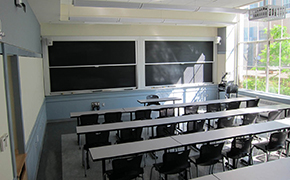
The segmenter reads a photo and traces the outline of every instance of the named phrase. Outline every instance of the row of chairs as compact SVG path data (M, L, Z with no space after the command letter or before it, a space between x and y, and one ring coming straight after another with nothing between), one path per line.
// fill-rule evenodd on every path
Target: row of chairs
M166 180L168 175L178 174L183 179L188 179L188 173L191 177L190 169L191 163L195 165L196 172L196 176L199 176L198 166L209 166L209 174L213 173L215 164L221 163L224 171L225 171L224 163L233 168L237 168L238 159L248 156L249 164L252 164L252 158L251 156L253 148L256 148L263 151L266 155L265 161L267 161L271 152L278 151L285 148L285 144L286 132L279 131L272 133L268 141L260 144L255 144L252 148L251 144L253 137L250 136L246 137L239 137L235 138L232 142L230 151L223 153L224 142L215 142L207 143L201 146L199 150L199 157L190 157L190 149L187 149L180 151L165 152L162 157L162 162L157 163L153 164L150 174L150 180L152 177L152 170L154 169L158 172L160 177L163 175ZM143 178L144 169L141 166L142 159L142 155L136 155L136 156L117 159L112 161L112 169L106 172L106 173L110 180L132 179L139 177ZM235 160L234 164L229 164L229 159ZM227 163L223 162L226 158Z

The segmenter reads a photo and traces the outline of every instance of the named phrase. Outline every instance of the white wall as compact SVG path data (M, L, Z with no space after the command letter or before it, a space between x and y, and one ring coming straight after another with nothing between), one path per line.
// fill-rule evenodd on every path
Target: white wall
M3 66L3 59L1 55L0 58L0 125L0 135L1 137L4 133L8 133L10 139L10 136L8 132L8 125L6 101L5 90ZM11 157L10 143L7 144L9 145L8 146L4 152L0 152L0 176L1 180L12 180L13 178L12 164ZM8 139L8 142L11 141Z
M25 139L26 144L36 121L38 114L40 111L40 109L43 104L45 98L44 94L43 73L43 63L41 58L21 57L19 57L20 80L21 86L21 94L22 106L23 120Z
M195 37L215 37L217 34L217 28L213 27L205 27L183 26L151 25L88 25L90 24L82 25L76 25L46 24L41 24L41 35L44 36L159 36L182 37L188 37L186 36Z

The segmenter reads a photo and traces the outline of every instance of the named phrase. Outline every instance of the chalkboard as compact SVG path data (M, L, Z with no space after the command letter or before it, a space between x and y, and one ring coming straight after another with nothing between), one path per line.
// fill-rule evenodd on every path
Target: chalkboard
M146 86L163 85L186 84L191 83L212 82L212 73L213 51L213 41L147 41L145 43L145 60L146 64L145 68L146 72L145 76L146 78Z
M80 68L56 68L50 69L50 73L51 89L52 92L62 91L85 90L102 89L109 88L136 87L135 78L135 66L122 66L120 67L100 67L96 68L92 67Z
M187 62L208 61L213 61L213 42L211 41L207 41L203 42L199 41L146 41L145 44L145 62L148 63L153 63L176 62Z
M62 42L53 42L53 46L48 46L49 54L49 62L50 66L63 66L84 65L91 65L114 64L129 64L135 63L135 41L84 41L70 42L66 42L60 41Z
M146 71L146 86L163 85L185 84L194 83L208 82L212 82L212 64L210 63L208 64L204 64L176 65L147 65L145 69Z
M50 76L51 92L71 91L82 90L107 89L108 88L117 88L136 87L135 69L136 69L135 41L82 41L66 42L60 41L62 42L53 42L53 46L48 46L49 54Z

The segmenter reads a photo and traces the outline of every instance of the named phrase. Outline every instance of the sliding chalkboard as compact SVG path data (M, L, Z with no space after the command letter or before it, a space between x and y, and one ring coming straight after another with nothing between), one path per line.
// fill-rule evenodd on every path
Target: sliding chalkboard
M213 61L213 42L211 41L207 41L203 42L199 41L146 41L145 44L145 58L146 63L154 63L177 62L197 62L202 60L205 61Z
M212 64L197 64L193 65L192 64L188 65L147 65L146 68L146 86L163 85L186 84L193 83L212 82Z
M49 60L50 66L62 66L83 65L90 65L113 64L126 64L135 63L135 41L78 41L76 42L53 42L53 46L48 46L49 52Z
M145 54L146 86L166 85L183 84L195 83L208 82L212 82L212 73L213 51L213 41L145 41Z
M48 46L49 54L50 76L51 92L71 91L82 90L107 89L108 88L117 88L136 87L135 73L136 65L135 41L83 41L65 42L53 42L53 46Z

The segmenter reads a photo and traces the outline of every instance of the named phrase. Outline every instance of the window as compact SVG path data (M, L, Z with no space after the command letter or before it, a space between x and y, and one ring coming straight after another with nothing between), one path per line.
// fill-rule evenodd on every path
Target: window
M242 15L244 27L240 27L245 30L240 35L244 41L239 43L240 49L242 49L241 54L238 59L240 72L239 80L239 86L248 89L286 95L290 95L290 23L289 14L286 19L266 22L254 21L249 22L247 15ZM275 5L283 5L287 7L289 6L289 0L277 0L272 2ZM256 3L255 5L251 5L250 8L261 6L264 4Z

